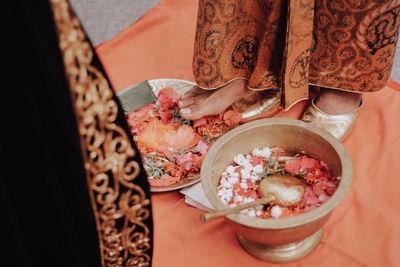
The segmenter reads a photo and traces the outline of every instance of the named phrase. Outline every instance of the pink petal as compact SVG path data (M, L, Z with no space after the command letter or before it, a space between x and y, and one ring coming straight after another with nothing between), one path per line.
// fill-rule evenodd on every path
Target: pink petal
M323 203L327 201L330 197L330 196L324 193L322 194L318 197L319 201Z
M262 158L255 156L253 156L250 162L252 165L254 167L260 163L262 162Z
M176 156L176 158L179 164L183 165L184 163L188 163L191 159L192 152L190 152L180 155Z
M314 168L317 163L317 160L313 159L314 158L303 157L301 160L301 170L305 170Z
M290 160L285 163L285 170L290 173L294 173L299 171L301 166L300 160L296 159L292 159L294 160Z
M330 196L334 194L337 188L337 186L332 181L328 181L324 180L320 182L322 183L326 186L325 193L326 193Z
M321 182L317 182L319 183L315 183L313 186L313 192L317 195L319 196L320 195L325 193L324 189L327 187Z
M314 205L318 204L320 201L316 194L315 194L310 186L309 186L307 187L306 188L303 197L303 198L306 202L306 204L311 206Z
M179 182L180 179L175 177L173 177L167 174L165 174L160 178L148 179L149 182L151 186L156 187L162 187L174 184L178 182Z
M202 140L200 140L197 145L197 149L201 155L205 155L209 149L210 148L210 144L207 143Z
M165 111L160 111L159 114L162 122L166 124L170 124L174 121L174 117L170 112L169 110Z
M207 122L205 118L204 117L196 120L194 120L193 128L196 128L200 127L208 125L207 124Z
M160 109L168 109L174 105L174 104L173 100L164 95L159 95L159 96L157 100L156 104L162 108Z
M171 87L164 87L159 93L158 97L163 97L171 99L174 103L178 103L177 102L181 97L178 92L177 92Z
M330 196L334 194L336 190L336 187L328 187L325 191L329 196L330 194Z

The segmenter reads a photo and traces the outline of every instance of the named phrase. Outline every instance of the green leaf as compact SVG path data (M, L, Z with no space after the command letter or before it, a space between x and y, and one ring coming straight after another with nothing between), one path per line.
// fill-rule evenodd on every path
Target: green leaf
M193 122L192 120L189 120L182 118L179 112L179 108L175 108L177 109L170 109L170 113L174 116L174 123L178 122L180 124L184 124L190 126L194 123Z

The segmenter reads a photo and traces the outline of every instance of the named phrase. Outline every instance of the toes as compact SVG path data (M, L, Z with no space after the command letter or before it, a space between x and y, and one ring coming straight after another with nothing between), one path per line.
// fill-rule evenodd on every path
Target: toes
M180 114L182 118L190 120L195 120L200 118L202 117L198 117L198 115L196 111L196 106L191 106L181 109L180 110Z
M228 106L224 102L221 106L219 103L220 101L221 100L215 97L209 97L204 101L200 104L196 104L180 109L180 113L183 118L190 120L196 120L208 115L216 115L224 111Z
M199 105L201 104L207 99L208 95L201 95L199 96L195 96L178 101L178 105L180 108L184 108L189 106L192 105Z
M194 86L187 92L183 95L182 99L187 99L195 96L200 94L205 91L199 87L200 86L196 86L198 85Z
M178 103L180 108L180 113L182 117L186 119L193 120L199 119L207 115L214 115L218 114L222 112L228 108L233 102L247 94L249 90L246 88L247 81L243 80L237 80L215 91L208 92L204 92L204 89L202 94L197 94L196 92L198 89L194 87L192 89L188 94L185 94L184 98Z
M207 97L209 95L208 92L202 89L198 86L194 86L187 92L183 95L182 99L178 102L178 106L181 108L183 108L187 107L191 105L197 104L201 104Z
M182 118L190 120L194 120L199 119L205 116L206 115L211 115L204 112L204 108L200 105L193 105L182 109L180 109L180 114Z
M181 111L179 111L182 118L189 119L190 119L191 115L192 115L191 112L191 108L189 107L185 108L179 110Z
M188 107L190 105L194 104L195 100L194 102L194 97L190 97L192 98L181 99L183 100L178 101L178 106L181 108Z

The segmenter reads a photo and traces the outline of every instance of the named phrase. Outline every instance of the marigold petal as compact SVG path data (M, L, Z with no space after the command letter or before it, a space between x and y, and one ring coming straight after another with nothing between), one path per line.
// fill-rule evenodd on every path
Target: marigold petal
M240 113L236 110L229 110L223 114L223 119L225 123L229 126L233 126L238 125L242 118L242 114Z

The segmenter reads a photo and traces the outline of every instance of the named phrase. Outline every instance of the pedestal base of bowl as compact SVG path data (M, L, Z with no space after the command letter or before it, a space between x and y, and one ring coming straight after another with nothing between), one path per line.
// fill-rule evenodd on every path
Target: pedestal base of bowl
M323 235L323 229L321 228L312 235L300 241L283 245L267 245L251 241L238 234L236 234L237 239L244 250L254 257L264 261L276 263L285 263L295 261L305 257L309 254L316 248L320 241Z

